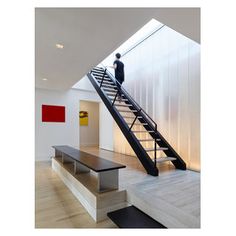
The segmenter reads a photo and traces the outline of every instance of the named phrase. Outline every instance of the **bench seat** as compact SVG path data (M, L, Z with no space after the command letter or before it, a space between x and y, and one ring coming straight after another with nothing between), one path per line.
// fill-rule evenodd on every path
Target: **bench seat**
M96 172L100 172L112 170L116 169L125 168L126 166L107 160L90 154L79 150L69 146L65 145L61 146L53 146L54 149L58 152L60 152L66 155L72 159L76 161L90 169Z
M98 184L97 186L98 192L110 191L116 189L118 189L119 185L118 170L126 167L126 166L110 161L82 151L66 145L59 146L52 146L55 150L55 158L61 158L62 163L64 164L73 162L74 168L74 175L78 174L89 173L91 170L97 173L98 177Z

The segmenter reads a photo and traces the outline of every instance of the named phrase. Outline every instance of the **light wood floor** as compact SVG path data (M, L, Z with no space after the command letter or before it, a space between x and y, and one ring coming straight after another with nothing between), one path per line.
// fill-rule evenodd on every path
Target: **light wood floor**
M119 179L120 186L127 190L127 196L130 196L130 201L136 206L169 228L200 228L200 173L188 170L184 171L175 169L171 163L167 164L160 164L158 168L160 172L158 177L147 175L137 158L103 150L95 147L81 147L80 149L95 155L126 165L127 167L120 170Z
M176 170L171 164L163 165L159 166L160 176L156 177L147 175L137 158L116 153L100 149L96 147L80 147L80 149L92 154L126 165L126 168L120 170L119 180L121 187L126 189L131 200L142 210L148 211L152 217L158 220L158 213L163 212L161 219L163 224L171 228L180 227L184 228L193 227L197 228L200 227L200 174L196 172ZM49 162L36 162L36 228L116 228L112 221L108 220L96 224L83 207L59 178L52 170Z
M51 168L51 162L36 162L35 174L36 176L35 182L36 186L35 191L35 227L38 228L116 228L116 225L111 221L109 219L105 221L99 223L95 223L91 216L87 212L85 209L64 184L61 180Z

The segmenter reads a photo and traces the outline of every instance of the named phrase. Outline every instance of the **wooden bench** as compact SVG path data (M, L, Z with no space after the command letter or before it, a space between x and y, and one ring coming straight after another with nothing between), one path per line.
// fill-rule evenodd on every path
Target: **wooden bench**
M74 174L80 174L87 173L91 170L97 173L98 176L97 180L97 191L100 192L109 191L113 190L118 189L119 185L119 172L118 172L120 168L125 168L126 166L107 160L90 154L66 145L60 146L52 146L55 150L55 158L60 158L62 163L65 164L69 162L74 164Z

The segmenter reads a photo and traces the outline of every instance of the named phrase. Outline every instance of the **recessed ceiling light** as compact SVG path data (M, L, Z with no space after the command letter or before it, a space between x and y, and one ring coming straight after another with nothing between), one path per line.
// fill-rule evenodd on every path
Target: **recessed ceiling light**
M56 46L58 49L63 49L64 47L64 45L57 43Z
M42 78L42 80L47 81L47 78Z

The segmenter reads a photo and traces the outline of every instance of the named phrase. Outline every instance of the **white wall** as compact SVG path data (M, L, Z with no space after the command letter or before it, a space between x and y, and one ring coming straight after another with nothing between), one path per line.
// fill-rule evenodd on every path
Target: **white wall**
M174 148L187 163L188 168L200 170L200 45L166 26L132 50L122 58L125 65L125 81L124 86L132 96L156 122L159 130ZM133 152L116 125L115 127L114 140L114 151L132 155ZM153 145L146 144L146 147Z
M80 146L99 146L99 104L98 102L82 101L81 99L80 104L80 111L87 111L88 113L88 125L86 126L80 126Z
M53 149L50 147L53 145L64 145L79 146L79 123L78 119L79 115L79 104L80 100L96 101L100 103L100 99L96 93L72 89L65 91L59 91L40 89L36 89L35 104L35 151L36 161L45 160L49 160L54 153ZM66 106L66 123L48 123L42 122L41 112L41 108L42 104L55 105L61 105Z
M96 91L93 86L89 80L87 76L85 76L77 82L73 87L75 89L83 90L87 91L96 92Z
M99 135L99 146L100 148L108 150L113 151L113 142L114 138L113 134L114 134L113 130L113 126L114 122L113 118L110 113L106 107L103 102L100 103L99 112L99 117L100 115L99 122L100 122L99 125L100 130Z

